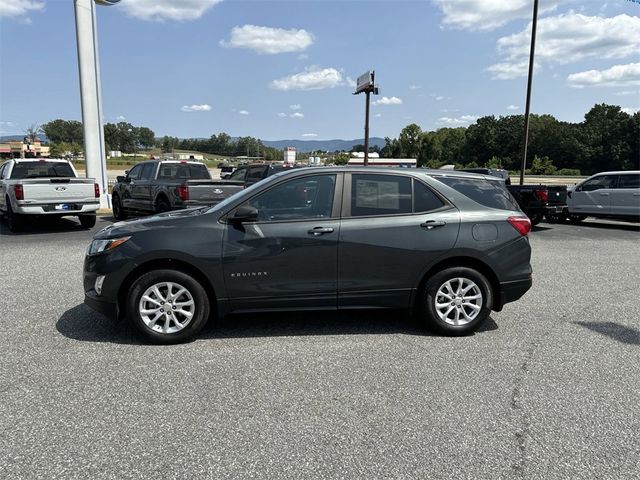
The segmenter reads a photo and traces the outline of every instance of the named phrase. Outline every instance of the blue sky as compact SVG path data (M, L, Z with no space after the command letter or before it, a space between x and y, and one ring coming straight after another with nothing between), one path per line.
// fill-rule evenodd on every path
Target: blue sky
M122 0L121 5L97 9L105 122L125 121L152 128L158 136L201 137L224 131L234 136L249 135L267 139L347 139L363 137L364 97L351 95L354 77L374 67L381 92L372 108L371 136L396 136L406 124L416 122L424 129L465 125L482 115L523 113L532 0L385 0L299 0L295 1L243 0ZM607 1L540 0L538 56L532 101L533 113L550 113L563 120L578 122L594 103L604 102L621 105L631 113L640 107L640 5L629 0ZM0 7L0 134L22 133L27 126L57 118L81 120L72 0L2 0Z

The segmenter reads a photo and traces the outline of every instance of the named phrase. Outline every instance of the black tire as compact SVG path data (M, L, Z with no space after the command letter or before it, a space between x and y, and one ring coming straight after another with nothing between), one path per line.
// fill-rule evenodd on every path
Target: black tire
M9 198L7 198L7 211L6 215L7 223L8 227L11 232L18 232L22 230L23 224L21 215L17 214L13 212L11 204Z
M165 269L161 270L155 270L142 275L131 285L126 302L127 318L131 321L137 331L143 339L155 344L172 344L181 343L191 340L205 325L209 317L210 307L208 295L202 285L188 274L175 270ZM191 318L182 329L174 332L165 333L161 330L167 323L170 328L178 328L176 320L180 318L184 324L185 316L177 316L175 304L172 311L168 307L170 300L160 306L169 313L159 312L160 316L156 326L159 330L153 328L146 323L139 309L142 297L148 289L155 285L164 283L169 282L184 287L194 302ZM166 296L166 290L161 287L159 292ZM150 303L146 305L156 305Z
M162 213L167 212L171 210L171 207L168 200L164 197L159 197L156 202L156 213Z
M476 270L468 267L450 267L439 272L429 278L425 285L421 296L422 302L422 314L428 326L437 332L452 336L464 335L475 331L490 315L493 302L493 292L489 282L486 277ZM449 323L439 316L436 306L436 300L440 299L440 303L446 303L438 295L438 291L449 281L455 290L460 278L472 282L479 290L481 294L481 299L477 299L480 309L471 320L457 325ZM471 307L466 307L452 302L454 310L446 316L456 313L456 309L462 309L466 312L472 312ZM451 320L455 319L455 314Z
M569 219L571 224L578 225L587 218L587 216L583 215L570 215Z
M541 214L537 214L530 217L529 216L532 226L538 225L543 220L544 216Z
M95 226L97 218L96 219L96 214L85 214L83 215L79 215L79 219L80 223L83 228L91 228Z
M128 215L126 211L122 206L121 200L118 195L112 195L112 210L114 218L119 221L126 220Z

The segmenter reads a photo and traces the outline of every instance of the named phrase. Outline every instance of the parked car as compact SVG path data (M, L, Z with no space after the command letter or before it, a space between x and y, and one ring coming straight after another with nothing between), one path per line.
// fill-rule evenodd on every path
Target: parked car
M207 168L203 163L194 161L166 161L152 160L137 164L123 176L118 176L112 192L112 204L114 217L119 220L123 220L132 214L140 214L157 213L197 206L209 206L217 203L243 189L243 182L221 181L213 181Z
M560 185L512 185L509 176L508 171L503 169L479 168L461 169L463 171L498 177L503 179L509 191L513 195L521 209L530 219L533 225L538 225L546 216L549 221L556 221L567 214L567 187Z
M91 307L109 315L127 317L147 341L172 344L193 338L209 319L230 313L269 310L326 310L364 308L403 308L415 312L425 323L446 334L461 335L477 329L490 313L523 296L532 283L528 235L531 225L500 180L466 173L403 169L330 167L294 169L275 175L210 208L191 209L112 225L97 233L88 249L84 267L85 302Z
M572 221L578 223L588 217L605 218L634 221L640 221L640 171L615 171L613 172L602 172L585 179L569 192L568 205L568 212Z
M100 188L93 178L79 178L75 169L69 161L60 159L10 159L0 165L0 213L6 218L10 231L16 231L20 229L24 221L42 216L51 217L76 216L84 228L92 228L96 222L96 212L99 207Z
M247 187L256 183L277 173L295 168L291 166L285 166L281 164L274 164L265 163L261 164L255 164L241 165L228 177L230 181L241 182Z
M228 179L231 175L236 169L236 167L235 166L227 165L221 165L219 166L220 172L220 178L223 179Z

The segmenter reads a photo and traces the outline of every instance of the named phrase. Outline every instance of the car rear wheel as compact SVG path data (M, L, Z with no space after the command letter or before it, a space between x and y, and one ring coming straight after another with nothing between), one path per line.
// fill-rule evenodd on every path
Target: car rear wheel
M80 223L83 228L91 228L95 226L96 222L96 215L94 214L88 214L84 215L80 215L79 218Z
M543 220L544 216L541 214L531 215L530 219L532 226L538 225Z
M122 206L121 200L120 200L119 196L115 195L112 198L112 210L114 218L119 221L126 220L127 216L127 213Z
M166 199L162 197L157 200L156 205L156 211L157 213L161 213L169 211L171 208L169 203Z
M449 335L463 335L474 331L489 316L493 300L491 287L486 277L476 270L466 267L452 267L441 271L432 276L426 283L423 294L423 314L428 325L437 331Z
M207 293L201 284L190 276L180 271L172 270L156 270L144 274L133 283L127 298L127 315L143 338L153 343L160 344L171 344L184 342L193 338L204 326L209 316L209 301Z
M19 214L14 213L9 199L7 199L7 211L6 215L8 228L12 232L19 232L22 228L23 225L22 218Z
M577 225L579 224L587 218L587 216L583 215L579 215L572 214L569 218L571 223Z

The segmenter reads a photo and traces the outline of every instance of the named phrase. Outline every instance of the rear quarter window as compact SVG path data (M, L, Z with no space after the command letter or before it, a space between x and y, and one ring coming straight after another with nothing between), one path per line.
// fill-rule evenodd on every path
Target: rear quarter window
M474 201L486 207L503 210L521 210L513 197L503 184L499 181L495 181L482 179L474 179L458 177L440 177L436 179Z

